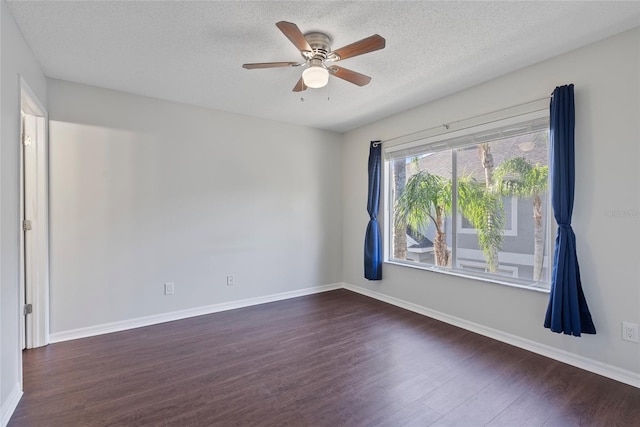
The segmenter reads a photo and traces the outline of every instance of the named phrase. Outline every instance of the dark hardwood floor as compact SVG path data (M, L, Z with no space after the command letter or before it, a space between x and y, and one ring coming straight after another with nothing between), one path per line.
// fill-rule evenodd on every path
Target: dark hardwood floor
M24 395L8 426L237 426L510 426L640 426L640 389L635 388L345 290L330 292L100 336L59 343L24 352Z

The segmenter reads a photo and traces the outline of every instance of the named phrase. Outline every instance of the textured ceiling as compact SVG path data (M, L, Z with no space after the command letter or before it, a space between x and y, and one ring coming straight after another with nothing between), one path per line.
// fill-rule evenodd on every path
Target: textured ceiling
M640 25L640 2L601 2L555 1L481 2L333 1L329 2L221 1L8 1L9 8L47 76L101 87L285 122L343 132L573 49ZM386 38L386 49L342 61L338 65L372 76L369 86L359 87L333 77L327 87L298 93L291 92L303 69L297 68L246 70L240 66L248 62L299 61L300 53L274 25L281 20L295 22L303 32L321 31L331 35L335 49L376 33Z

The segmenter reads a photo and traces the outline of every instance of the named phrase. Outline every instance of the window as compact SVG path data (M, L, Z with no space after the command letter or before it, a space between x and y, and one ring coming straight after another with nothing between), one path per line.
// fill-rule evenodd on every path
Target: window
M549 288L550 222L548 116L546 111L521 116L400 145L385 147L385 157L387 192L387 261L399 263L521 286Z

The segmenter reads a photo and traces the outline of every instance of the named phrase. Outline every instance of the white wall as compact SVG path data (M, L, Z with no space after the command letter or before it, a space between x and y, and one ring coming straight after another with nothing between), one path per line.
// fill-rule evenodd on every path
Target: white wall
M348 283L420 306L508 336L515 336L519 342L552 349L559 354L570 354L573 359L631 376L640 385L640 345L621 340L621 320L640 323L640 216L614 217L604 215L609 210L640 212L639 144L640 100L640 30L636 29L505 76L445 98L379 121L346 134L343 147L344 261L344 281ZM577 248L584 290L597 330L597 335L575 338L552 333L542 326L549 295L532 291L491 284L394 265L384 264L382 282L368 282L363 277L363 238L368 218L366 209L368 143L372 139L387 139L548 96L557 85L575 83L576 117L576 187L573 226L577 236Z
M62 332L209 305L339 283L342 279L340 134L205 109L56 80L49 80L50 156L51 328L53 336ZM175 282L175 296L163 296L163 283ZM226 286L226 275L234 275L235 286Z
M5 2L0 3L1 24L0 29L1 38L0 61L0 113L1 117L0 144L0 230L1 236L0 283L0 423L13 409L12 405L19 396L21 373L19 327L19 256L20 220L19 216L20 184L19 174L20 168L20 83L19 76L22 75L41 102L46 103L46 80L39 65L22 36Z

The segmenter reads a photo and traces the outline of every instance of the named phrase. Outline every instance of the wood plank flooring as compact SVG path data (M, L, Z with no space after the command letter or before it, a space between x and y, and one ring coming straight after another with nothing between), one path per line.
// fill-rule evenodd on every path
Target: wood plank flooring
M59 343L24 352L24 395L8 426L389 426L640 426L640 390L346 290L340 290L100 336Z

